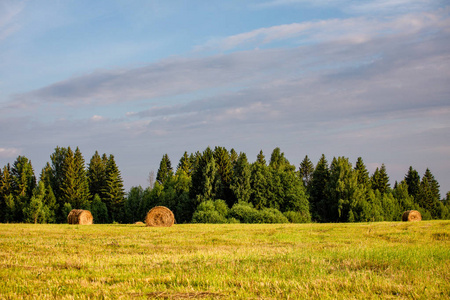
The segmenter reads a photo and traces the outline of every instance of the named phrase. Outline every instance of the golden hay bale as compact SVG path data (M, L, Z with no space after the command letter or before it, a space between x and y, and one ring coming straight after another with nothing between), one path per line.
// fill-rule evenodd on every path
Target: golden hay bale
M410 211L405 211L402 216L402 221L421 221L422 219L420 212L416 210L408 210Z
M157 206L153 208L148 212L145 220L146 226L159 227L169 227L173 225L175 221L174 215L171 210L166 207L162 206Z
M139 225L143 225L144 223L140 221L138 221L133 224Z
M93 217L90 211L86 210L78 209L73 209L68 215L67 219L69 224L89 225L93 224Z

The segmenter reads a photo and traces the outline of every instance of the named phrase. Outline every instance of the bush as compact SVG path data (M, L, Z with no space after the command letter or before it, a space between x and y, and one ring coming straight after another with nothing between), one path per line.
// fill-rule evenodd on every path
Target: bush
M264 208L264 209L260 211L262 223L287 223L289 222L287 218L278 210L273 208Z
M255 209L251 203L241 202L235 204L231 209L229 215L230 217L235 219L242 223L288 223L288 219L278 210L273 208L264 208L263 210L259 210Z
M227 219L226 216L228 208L223 200L218 200L214 201L208 200L199 204L196 211L194 212L192 220L193 223L227 223ZM222 205L225 204L225 207Z
M284 212L284 216L287 218L290 223L306 223L310 222L310 220L309 216L304 214L304 213L292 211L286 211L288 212Z

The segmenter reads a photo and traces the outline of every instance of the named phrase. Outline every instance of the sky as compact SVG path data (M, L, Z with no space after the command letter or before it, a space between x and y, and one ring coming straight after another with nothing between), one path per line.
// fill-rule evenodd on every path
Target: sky
M354 166L358 157L362 157L371 174L384 163L392 185L403 178L411 165L422 176L428 167L440 184L442 198L450 189L450 2L434 0L378 0L372 1L328 0L196 1L76 0L55 0L25 1L0 0L0 167L13 162L20 154L30 159L38 177L56 147L79 147L87 163L95 152L113 154L121 172L126 190L136 185L147 186L149 172L157 172L162 156L167 153L174 168L185 151L190 153L220 146L246 153L252 163L261 149L269 160L273 148L279 147L291 163L298 167L306 154L315 165L323 153L330 163L334 157L346 156Z

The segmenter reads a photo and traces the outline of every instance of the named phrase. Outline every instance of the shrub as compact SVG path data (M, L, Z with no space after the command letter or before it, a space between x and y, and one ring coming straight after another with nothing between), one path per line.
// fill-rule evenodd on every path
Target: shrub
M192 222L195 223L227 223L226 215L228 208L225 203L223 200L218 200L214 201L208 200L200 203L193 215ZM223 204L225 204L225 208L224 209Z
M309 216L304 214L305 213L292 211L286 211L288 212L284 212L284 216L287 218L290 223L306 223L310 222L310 220Z

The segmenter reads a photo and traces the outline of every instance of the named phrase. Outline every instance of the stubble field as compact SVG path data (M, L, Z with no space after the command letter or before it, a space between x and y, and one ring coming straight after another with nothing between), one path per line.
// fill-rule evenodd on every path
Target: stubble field
M393 222L348 224L280 224L262 225L238 224L206 225L198 224L176 225L169 228L152 228L141 225L56 225L0 224L0 299L146 299L150 298L171 299L203 298L207 299L450 299L450 221L423 221L414 223Z

